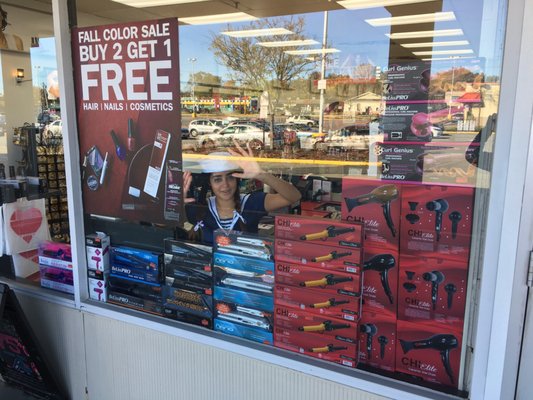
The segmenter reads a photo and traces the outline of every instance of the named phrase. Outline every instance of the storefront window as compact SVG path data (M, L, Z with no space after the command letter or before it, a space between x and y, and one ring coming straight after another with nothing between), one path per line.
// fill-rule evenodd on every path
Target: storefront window
M212 17L187 4L169 18L157 21L140 6L112 3L112 10L135 11L136 22L110 25L83 24L72 32L87 244L90 298L178 320L346 366L346 374L354 367L463 396L468 392L466 311L471 299L471 253L483 240L473 242L473 221L485 218L473 205L477 195L487 191L499 99L501 61L506 2L497 0L453 1L343 1L316 4L300 1L278 8L244 2L251 10L234 23L224 7ZM164 17L170 16L163 6L150 9ZM78 11L89 11L86 1L78 1Z
M0 181L4 220L2 255L2 277L23 278L28 282L45 287L50 278L60 273L49 266L40 268L38 258L40 244L47 240L69 243L69 231L65 163L63 154L61 112L55 44L51 9L33 9L9 5L1 5L2 21L0 40L0 61L2 65L0 113ZM70 276L61 278L68 282L73 294L72 266Z

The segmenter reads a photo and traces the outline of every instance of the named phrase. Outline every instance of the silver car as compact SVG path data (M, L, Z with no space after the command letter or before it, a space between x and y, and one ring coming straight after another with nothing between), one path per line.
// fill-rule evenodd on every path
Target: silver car
M209 119L197 119L190 122L188 127L189 133L191 137L196 137L200 134L204 134L215 133L223 128L222 122L217 120Z
M215 133L210 134L206 134L197 139L200 146L203 147L229 147L233 146L233 139L236 139L239 143L244 145L249 142L252 148L258 149L263 147L265 141L268 143L270 139L270 132L263 132L263 130L254 126L248 125L236 124L227 127Z

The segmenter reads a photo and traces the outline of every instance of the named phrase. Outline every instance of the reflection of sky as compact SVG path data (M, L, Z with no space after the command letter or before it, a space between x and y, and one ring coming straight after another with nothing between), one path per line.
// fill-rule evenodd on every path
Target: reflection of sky
M33 86L42 86L43 83L47 84L47 77L49 73L57 69L56 53L55 46L55 38L39 38L39 47L34 47L30 49L32 69Z
M364 19L390 17L389 11L383 8L359 10L338 10L329 12L328 29L328 45L336 48L342 51L332 55L333 63L328 69L327 73L353 75L353 68L359 64L369 63L384 68L388 64L389 40L384 34L389 33L390 27L373 27L366 23ZM222 65L218 64L209 48L212 35L227 29L229 24L213 24L201 26L180 26L180 42L181 76L183 81L187 81L194 65L187 59L195 57L194 72L202 71L221 76L224 81L231 78L229 71ZM488 3L502 2L504 0L444 0L442 11L454 11L457 21L442 22L435 24L436 29L460 28L465 32L463 37L440 38L436 40L469 40L470 46L454 48L470 48L474 50L474 56L479 56L481 31L484 17L482 7ZM297 15L305 18L305 28L306 36L321 43L322 39L324 18L322 12ZM433 62L432 73L456 67L472 65L472 61L463 60ZM249 23L233 23L229 25L232 30L246 29ZM479 73L479 64L474 64ZM420 41L429 41L426 37Z

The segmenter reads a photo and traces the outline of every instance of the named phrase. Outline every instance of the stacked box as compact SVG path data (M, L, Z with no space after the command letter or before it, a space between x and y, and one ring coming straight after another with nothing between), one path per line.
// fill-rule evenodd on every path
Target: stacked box
M114 304L157 315L163 315L162 284L164 277L163 253L124 246L115 246L111 248L109 283L107 301Z
M89 295L91 299L105 302L107 298L108 277L110 266L110 237L104 233L98 231L97 233L86 235L86 250L88 274L88 279Z
M379 181L361 179L343 178L342 219L364 222L366 230L365 251L362 268L364 275L364 287L363 291L364 311L359 325L360 343L360 362L375 368L415 375L429 382L457 387L457 376L460 363L460 350L465 309L473 212L474 190L470 187L466 187ZM449 364L438 360L445 360L449 355ZM449 351L441 350L448 345Z
M356 367L358 362L358 335L357 322L361 315L362 283L362 267L363 225L359 223L349 223L331 220L293 216L276 216L275 227L276 246L275 303L275 319L274 342L277 347L351 367Z
M273 341L274 282L273 241L256 235L246 234L241 232L217 230L214 234L213 272L214 276L214 303L215 315L214 326L215 330L261 343L271 345Z
M70 244L59 243L48 241L44 241L39 244L38 250L41 286L47 288L56 290L72 294L74 293L73 272L71 249Z
M162 288L163 304L163 315L168 318L179 321L205 327L209 329L213 329L213 297L212 251L210 247L166 239L165 244L164 262L165 266L165 283Z

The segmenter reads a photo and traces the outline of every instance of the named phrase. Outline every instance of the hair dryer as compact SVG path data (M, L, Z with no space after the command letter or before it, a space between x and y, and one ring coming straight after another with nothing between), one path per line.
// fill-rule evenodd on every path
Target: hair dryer
M372 341L374 336L377 332L377 328L376 325L372 324L364 324L360 325L359 329L361 333L367 334L366 349L367 347L367 357L369 361L371 358L372 345Z
M384 216L387 224L393 236L397 234L391 217L390 206L391 201L396 200L399 194L398 189L394 184L380 186L374 189L369 193L352 198L346 198L344 199L348 209L348 212L351 212L353 208L370 203L378 203L382 205Z
M432 283L431 297L433 308L435 311L438 297L438 288L439 284L443 282L445 278L444 274L439 271L434 271L430 272L427 272L422 275L422 278L426 281Z
M435 224L436 240L439 241L440 239L440 234L442 227L442 219L443 213L447 211L449 206L447 201L444 199L437 199L426 203L427 210L435 212Z
M414 341L408 341L400 339L400 343L404 354L408 353L411 349L434 349L440 352L442 362L449 378L452 384L455 384L450 364L449 355L449 351L458 347L458 340L454 335L448 334L438 334L426 339Z
M385 293L389 300L392 305L393 303L393 298L391 289L389 284L388 277L388 271L395 266L396 261L393 255L389 254L380 254L373 257L369 260L364 263L363 267L363 271L367 271L370 270L379 272L381 280L381 283L384 289Z

